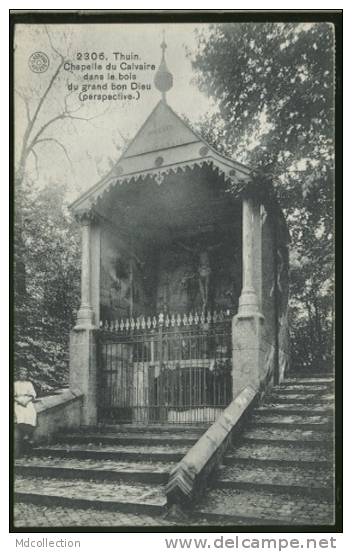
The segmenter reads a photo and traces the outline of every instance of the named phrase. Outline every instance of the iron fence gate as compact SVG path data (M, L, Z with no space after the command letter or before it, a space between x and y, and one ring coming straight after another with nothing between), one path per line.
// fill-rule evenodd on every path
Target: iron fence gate
M101 328L99 340L98 408L100 421L122 423L202 423L215 421L221 410L229 404L232 398L231 353L231 315L227 312L204 315L174 316L132 319L115 323L106 324Z

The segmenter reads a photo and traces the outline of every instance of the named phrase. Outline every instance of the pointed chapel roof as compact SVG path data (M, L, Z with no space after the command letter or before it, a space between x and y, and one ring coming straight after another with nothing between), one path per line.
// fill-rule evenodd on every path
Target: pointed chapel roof
M99 198L114 186L133 180L145 179L148 175L152 175L160 184L167 174L181 172L196 166L210 165L227 180L238 186L249 181L250 169L239 163L220 154L193 130L168 104L166 100L166 93L173 87L173 76L166 65L165 52L167 47L164 36L161 46L162 53L160 65L155 75L154 82L156 87L161 93L161 98L114 167L106 176L74 202L70 207L75 211L82 211L92 208Z
M250 169L235 161L220 154L195 132L189 126L165 101L160 100L110 172L100 181L71 204L72 211L79 211L91 208L102 195L113 186L125 183L132 180L144 179L149 175L154 176L157 182L161 183L167 174L183 172L188 168L201 167L205 165L209 165L226 179L236 185L245 184L250 180Z
M166 102L160 100L123 154L121 158L126 158L151 152L184 145L192 143L199 142L199 138L169 106Z

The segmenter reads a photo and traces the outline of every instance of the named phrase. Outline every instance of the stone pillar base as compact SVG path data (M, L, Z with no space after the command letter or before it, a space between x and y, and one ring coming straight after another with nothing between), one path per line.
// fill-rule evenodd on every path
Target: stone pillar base
M239 301L239 309L238 316L242 315L246 316L254 314L259 314L258 299L255 289L243 289Z
M262 338L264 318L260 312L253 313L247 314L242 313L234 316L232 323L232 347L233 351L232 356L233 400L237 397L241 391L251 384L254 388L259 391L261 368L263 362L262 345Z
M76 325L74 329L75 330L81 330L85 329L90 330L96 329L96 327L93 323L94 315L92 308L88 306L81 306L77 313L77 318Z
M80 390L84 395L82 417L82 425L96 425L97 421L97 333L96 329L76 326L71 332L70 337L70 389Z

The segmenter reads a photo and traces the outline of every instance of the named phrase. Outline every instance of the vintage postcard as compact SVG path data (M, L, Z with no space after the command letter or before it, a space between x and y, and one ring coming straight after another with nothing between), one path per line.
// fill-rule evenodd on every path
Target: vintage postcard
M335 393L341 391L341 373L334 360L334 232L336 94L337 50L340 46L341 13L257 18L230 11L221 18L215 12L187 20L187 13L159 17L154 13L53 13L49 14L12 14L13 46L14 157L13 184L14 295L13 422L13 529L106 527L115 530L132 527L158 527L176 531L183 527L222 527L236 531L271 527L272 531L337 530L341 525L340 457L335 458Z

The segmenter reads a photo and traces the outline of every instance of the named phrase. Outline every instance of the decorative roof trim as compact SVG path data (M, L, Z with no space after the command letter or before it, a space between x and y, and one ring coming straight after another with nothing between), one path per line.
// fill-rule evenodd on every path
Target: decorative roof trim
M238 177L237 170L232 166L213 158L209 157L195 159L172 164L168 166L156 167L117 177L112 177L100 183L101 189L96 189L95 192L91 190L87 195L76 200L70 207L74 211L82 209L82 206L87 202L86 209L94 208L98 201L100 199L118 185L126 184L140 180L144 181L148 177L154 177L156 182L160 185L168 175L175 174L182 174L187 170L191 170L197 167L201 168L207 166L211 167L214 172L223 177L226 183L230 183L240 191L250 180L249 178L245 179Z

